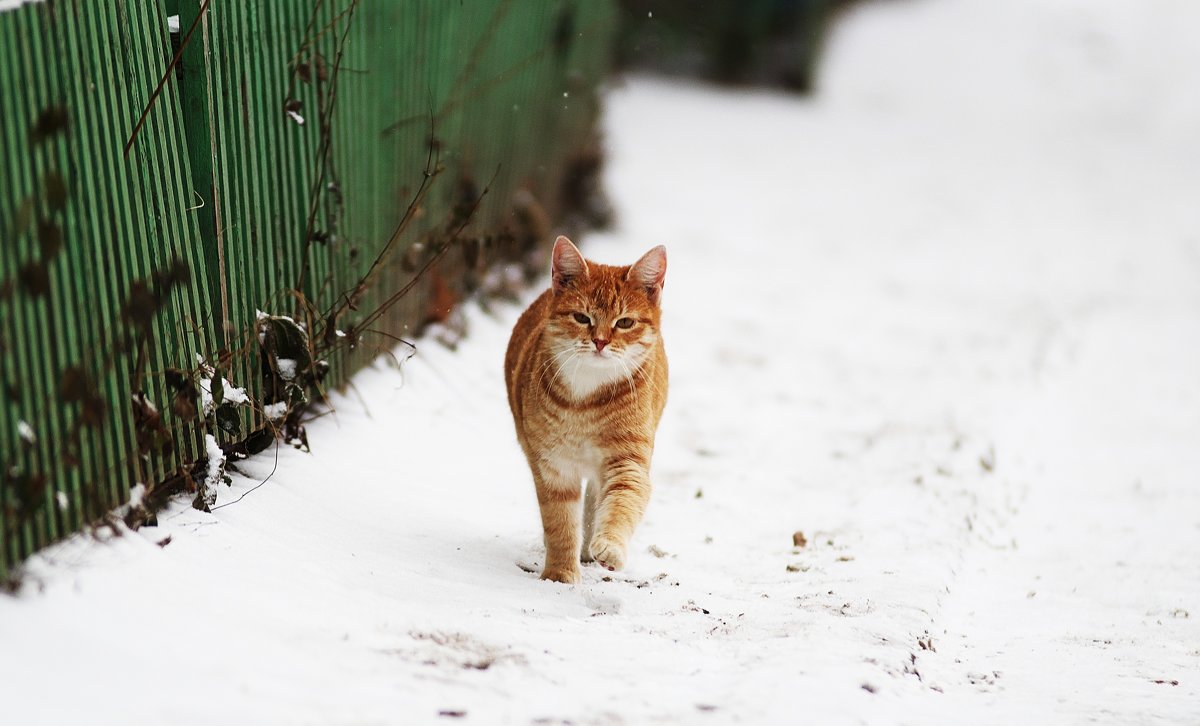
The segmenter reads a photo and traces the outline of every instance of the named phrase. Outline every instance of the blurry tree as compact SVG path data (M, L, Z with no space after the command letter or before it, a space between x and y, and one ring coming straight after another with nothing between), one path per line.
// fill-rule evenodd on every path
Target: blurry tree
M695 0L620 0L622 15L617 44L617 63L623 69L646 69L670 75L698 77L724 83L770 85L807 93L814 91L817 64L824 36L831 17L850 0L713 0L702 2Z

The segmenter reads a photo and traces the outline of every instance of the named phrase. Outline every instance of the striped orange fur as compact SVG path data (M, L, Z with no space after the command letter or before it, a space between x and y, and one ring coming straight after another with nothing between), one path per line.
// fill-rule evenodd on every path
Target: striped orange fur
M656 429L665 405L668 382L667 360L660 331L660 302L666 267L666 249L657 246L631 266L608 266L585 260L568 238L559 236L552 253L552 285L522 315L513 329L505 360L506 384L518 439L532 471L543 524L546 560L541 578L573 584L580 580L580 561L595 561L612 571L624 567L629 541L645 510L651 491L649 471Z

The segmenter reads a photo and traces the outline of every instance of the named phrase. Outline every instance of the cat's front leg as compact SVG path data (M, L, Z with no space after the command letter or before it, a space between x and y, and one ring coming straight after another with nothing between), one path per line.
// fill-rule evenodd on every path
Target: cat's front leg
M579 559L581 532L580 514L582 493L581 482L565 477L551 469L544 469L534 477L543 526L546 551L546 563L540 578L574 585L580 581Z
M628 543L637 525L641 520L649 499L651 488L648 469L649 457L635 454L610 457L605 461L603 475L604 483L599 495L599 500L595 517L595 532L589 544L589 552L595 561L610 570L623 569L626 562Z

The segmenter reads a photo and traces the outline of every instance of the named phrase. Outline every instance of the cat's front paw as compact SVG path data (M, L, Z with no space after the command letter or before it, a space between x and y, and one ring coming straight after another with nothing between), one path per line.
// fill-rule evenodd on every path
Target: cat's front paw
M578 567L570 568L556 568L546 567L542 573L540 579L569 584L578 584L581 580L581 576Z
M623 569L626 561L626 549L624 545L616 541L597 535L590 543L589 550L591 557L602 566L611 571Z

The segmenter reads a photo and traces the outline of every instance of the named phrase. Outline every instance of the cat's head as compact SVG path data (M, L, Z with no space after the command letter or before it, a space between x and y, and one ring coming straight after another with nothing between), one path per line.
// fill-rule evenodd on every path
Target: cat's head
M554 245L552 257L552 283L553 297L547 329L555 356L560 359L564 375L576 374L595 377L597 384L618 379L636 370L658 341L661 315L660 304L666 268L666 249L662 246L654 247L631 266L611 266L587 261L567 237L559 236Z

